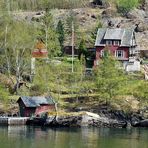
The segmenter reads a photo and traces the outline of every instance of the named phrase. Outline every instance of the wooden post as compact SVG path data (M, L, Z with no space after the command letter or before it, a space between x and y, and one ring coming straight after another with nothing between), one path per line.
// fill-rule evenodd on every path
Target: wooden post
M45 25L46 38L46 50L48 47L48 27Z
M7 8L8 14L10 17L10 0L7 0Z
M74 25L72 20L72 74L74 71Z

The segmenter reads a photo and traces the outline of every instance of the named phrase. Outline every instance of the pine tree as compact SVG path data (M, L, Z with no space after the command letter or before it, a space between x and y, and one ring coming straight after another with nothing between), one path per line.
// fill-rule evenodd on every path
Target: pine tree
M85 60L87 56L87 49L85 44L85 40L83 39L81 39L79 46L79 53L78 57L80 61L82 55L85 56Z
M65 37L64 31L64 27L62 21L60 20L57 25L56 32L57 30L58 35L58 39L60 43L61 49L63 49L63 46L65 45L63 45Z

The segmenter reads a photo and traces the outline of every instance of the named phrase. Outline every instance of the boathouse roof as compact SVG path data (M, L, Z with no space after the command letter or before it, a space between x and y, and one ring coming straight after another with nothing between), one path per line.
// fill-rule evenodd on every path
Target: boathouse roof
M28 107L37 107L44 104L45 105L50 105L55 104L55 103L51 96L46 97L38 96L28 97L30 96L23 96L19 98L17 102L19 103L20 100L22 100L25 106Z

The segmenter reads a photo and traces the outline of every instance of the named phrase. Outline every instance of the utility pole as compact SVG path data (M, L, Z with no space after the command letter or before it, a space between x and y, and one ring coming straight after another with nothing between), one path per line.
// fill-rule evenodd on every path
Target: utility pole
M46 40L46 50L48 47L48 27L45 23L45 28Z
M74 24L72 20L72 74L74 71Z
M8 14L10 17L10 0L7 0L7 8Z

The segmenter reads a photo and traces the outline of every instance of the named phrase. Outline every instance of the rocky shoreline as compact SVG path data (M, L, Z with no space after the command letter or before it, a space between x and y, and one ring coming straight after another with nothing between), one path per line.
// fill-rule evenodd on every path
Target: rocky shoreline
M46 118L34 118L28 121L27 125L38 125L52 127L100 127L117 128L121 128L140 127L148 127L148 119L143 119L145 118L137 114L127 115L122 112L114 112L97 114L90 112L86 112L86 111L84 112L80 112L76 113L73 115L67 115L49 116L45 119Z

